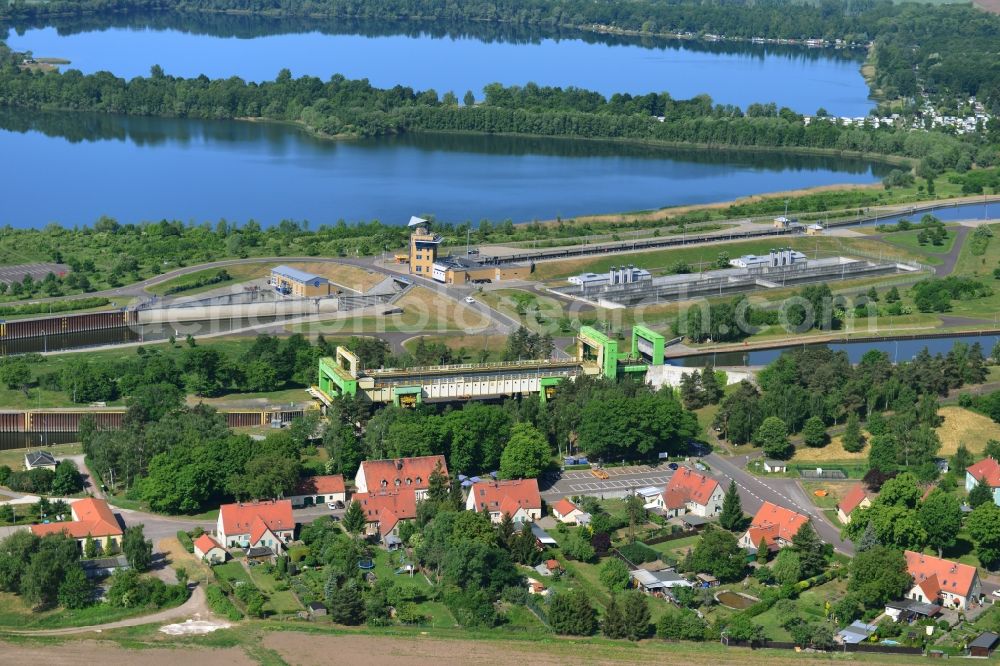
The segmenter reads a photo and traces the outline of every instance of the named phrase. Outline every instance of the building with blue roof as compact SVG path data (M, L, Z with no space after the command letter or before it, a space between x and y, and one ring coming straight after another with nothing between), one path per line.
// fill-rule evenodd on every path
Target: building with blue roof
M329 296L332 292L331 283L327 278L296 269L285 265L281 265L272 268L269 283L275 290L282 294L301 298Z

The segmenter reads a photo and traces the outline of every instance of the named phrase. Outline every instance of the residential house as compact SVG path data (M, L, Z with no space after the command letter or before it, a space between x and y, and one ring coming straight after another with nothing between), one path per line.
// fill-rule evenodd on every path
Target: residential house
M259 549L264 548L270 549L274 555L280 555L294 536L295 524L290 499L227 504L220 507L216 531L217 539L225 548Z
M30 526L35 535L42 537L48 534L64 533L75 539L82 549L88 537L93 540L99 552L106 553L119 548L123 534L123 526L104 499L86 498L73 502L70 506L72 520Z
M858 508L867 508L871 506L875 495L869 491L863 482L858 482L848 491L837 506L838 518L842 523L847 524L851 522L851 513Z
M508 514L516 522L533 522L541 518L542 504L537 479L520 479L522 480L483 481L472 484L466 503L466 509L478 512L487 512L493 523L500 523L504 514Z
M369 461L362 462L355 478L355 492L362 493L381 491L390 491L408 488L414 489L418 501L425 498L429 487L429 478L439 464L443 474L447 477L448 473L444 455L427 456Z
M52 454L46 451L35 451L24 454L24 463L25 469L30 470L38 468L49 469L54 471L57 465L57 462Z
M302 480L289 497L293 507L298 507L315 505L320 506L329 502L337 502L346 503L346 490L343 475L322 475L309 477Z
M713 517L720 514L724 497L724 492L718 481L686 467L681 467L672 476L665 489L653 503L670 517L676 517L686 513L690 513L704 517Z
M981 594L981 586L976 567L908 550L904 552L908 571L915 581L906 598L927 604L939 604L947 608L967 609L969 602Z
M891 601L886 604L885 609L885 614L890 617L896 622L901 622L908 623L913 621L922 619L933 618L941 613L942 607L938 605L919 602L911 599L905 599L898 601Z
M551 505L552 514L558 520L563 523L571 524L578 523L581 516L586 514L567 498L563 498Z
M791 544L794 536L803 525L809 522L809 517L776 505L770 502L764 502L753 518L750 527L739 540L739 545L744 548L751 549L757 549L762 540L770 551L775 551Z
M995 504L1000 505L1000 464L995 459L987 457L967 468L966 473L966 490L971 491L980 482L991 490Z
M204 533L193 541L193 552L196 557L211 564L225 562L227 556L227 552L215 538L207 533Z
M352 500L360 504L364 513L366 521L365 533L369 536L376 536L384 542L387 537L391 535L398 537L400 527L403 521L416 519L416 507L418 501L415 488L404 487L397 490L381 490L364 493L355 493Z

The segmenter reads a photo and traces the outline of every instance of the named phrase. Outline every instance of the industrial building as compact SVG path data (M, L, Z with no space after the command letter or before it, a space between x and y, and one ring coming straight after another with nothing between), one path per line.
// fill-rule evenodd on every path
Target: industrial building
M891 262L882 263L845 257L833 257L809 260L800 252L788 249L773 250L766 256L746 255L730 261L732 268L708 271L703 273L670 275L632 282L618 281L610 276L603 281L581 280L569 286L551 289L556 293L607 308L620 308L638 305L681 301L705 297L720 296L813 283L862 278L921 270L918 266Z
M630 264L627 266L611 267L608 272L599 274L590 272L584 273L568 278L569 283L588 288L608 285L638 283L652 279L651 273L647 270L638 268Z
M430 221L412 216L408 225L411 229L409 257L408 255L409 273L430 278L442 283L450 285L472 283L483 283L503 280L526 279L532 271L532 265L513 263L500 264L471 257L439 256L439 248L444 238L430 230Z
M330 281L326 278L283 265L272 268L268 284L278 292L284 295L302 298L330 296L332 292Z

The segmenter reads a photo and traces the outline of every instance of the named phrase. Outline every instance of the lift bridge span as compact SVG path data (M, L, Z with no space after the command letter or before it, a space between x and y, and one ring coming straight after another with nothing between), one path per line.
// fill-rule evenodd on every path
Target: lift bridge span
M575 358L562 360L537 360L432 366L398 369L393 368L363 369L357 356L345 347L337 347L336 357L325 357L319 360L318 385L312 388L313 395L328 406L334 397L363 395L373 403L391 403L401 406L412 406L424 402L439 402L490 399L538 394L542 403L554 396L561 381L586 374L613 378L626 374L644 374L649 365L663 365L665 341L663 336L643 326L633 326L630 346L587 326L580 328Z

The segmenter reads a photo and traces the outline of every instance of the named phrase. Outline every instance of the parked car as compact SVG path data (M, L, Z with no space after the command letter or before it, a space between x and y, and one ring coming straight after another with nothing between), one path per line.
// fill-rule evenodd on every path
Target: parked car
M474 303L476 302L474 298L472 296L468 296L465 298L465 302L470 303Z
M609 474L605 470L601 468L595 468L591 470L593 476L599 479L605 480L609 478Z
M679 466L676 462L672 462L668 464L668 468L675 471L679 468Z
M327 503L328 508L332 510L340 509L344 509L344 503L339 501L332 501Z

